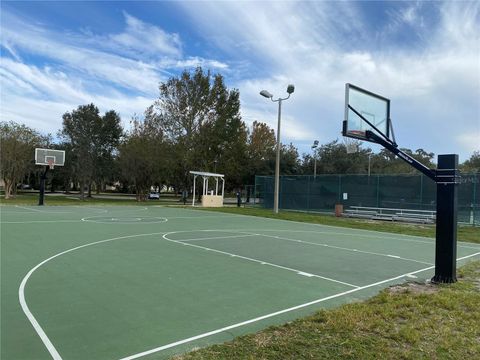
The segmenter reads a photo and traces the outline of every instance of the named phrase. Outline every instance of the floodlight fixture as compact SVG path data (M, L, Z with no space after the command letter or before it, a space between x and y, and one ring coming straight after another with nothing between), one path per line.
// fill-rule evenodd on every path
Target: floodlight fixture
M260 95L265 96L263 97L270 98L270 100L273 96L270 92L266 90L262 90L260 93Z

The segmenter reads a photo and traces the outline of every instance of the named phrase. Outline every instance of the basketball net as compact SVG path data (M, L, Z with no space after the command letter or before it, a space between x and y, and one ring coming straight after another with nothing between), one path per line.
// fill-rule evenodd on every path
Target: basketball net
M54 169L54 160L52 159L48 159L48 165L51 171L52 170Z
M356 153L359 151L361 143L362 142L358 140L353 138L347 137L344 136L343 139L344 144L346 148L347 154Z

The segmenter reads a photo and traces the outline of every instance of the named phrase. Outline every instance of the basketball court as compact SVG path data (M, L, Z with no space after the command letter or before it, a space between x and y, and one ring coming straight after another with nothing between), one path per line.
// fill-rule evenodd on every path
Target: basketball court
M309 314L317 310L367 298L385 287L408 280L429 280L434 273L435 239L410 236L187 209L154 206L108 207L66 206L58 207L1 206L2 268L1 309L2 313L2 359L150 359L161 359L193 349L224 341ZM480 258L480 245L458 242L457 264Z

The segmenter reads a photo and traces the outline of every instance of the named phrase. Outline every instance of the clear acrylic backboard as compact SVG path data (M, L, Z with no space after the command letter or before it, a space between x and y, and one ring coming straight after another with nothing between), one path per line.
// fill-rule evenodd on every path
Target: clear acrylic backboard
M368 91L351 84L347 83L345 90L345 119L343 125L342 135L348 137L369 141L364 133L368 130L381 134L383 137L390 138L390 100L381 96Z
M35 151L35 165L44 165L52 167L55 166L64 166L65 158L65 151L61 150L48 149L36 148Z

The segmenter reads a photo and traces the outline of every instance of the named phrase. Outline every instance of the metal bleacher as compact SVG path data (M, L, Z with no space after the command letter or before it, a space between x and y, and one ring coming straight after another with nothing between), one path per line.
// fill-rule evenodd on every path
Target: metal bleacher
M361 207L363 206L351 206L343 212L342 217L363 218L374 220L399 221L406 222L429 224L435 223L436 217L436 211L428 210L399 209L393 208Z

